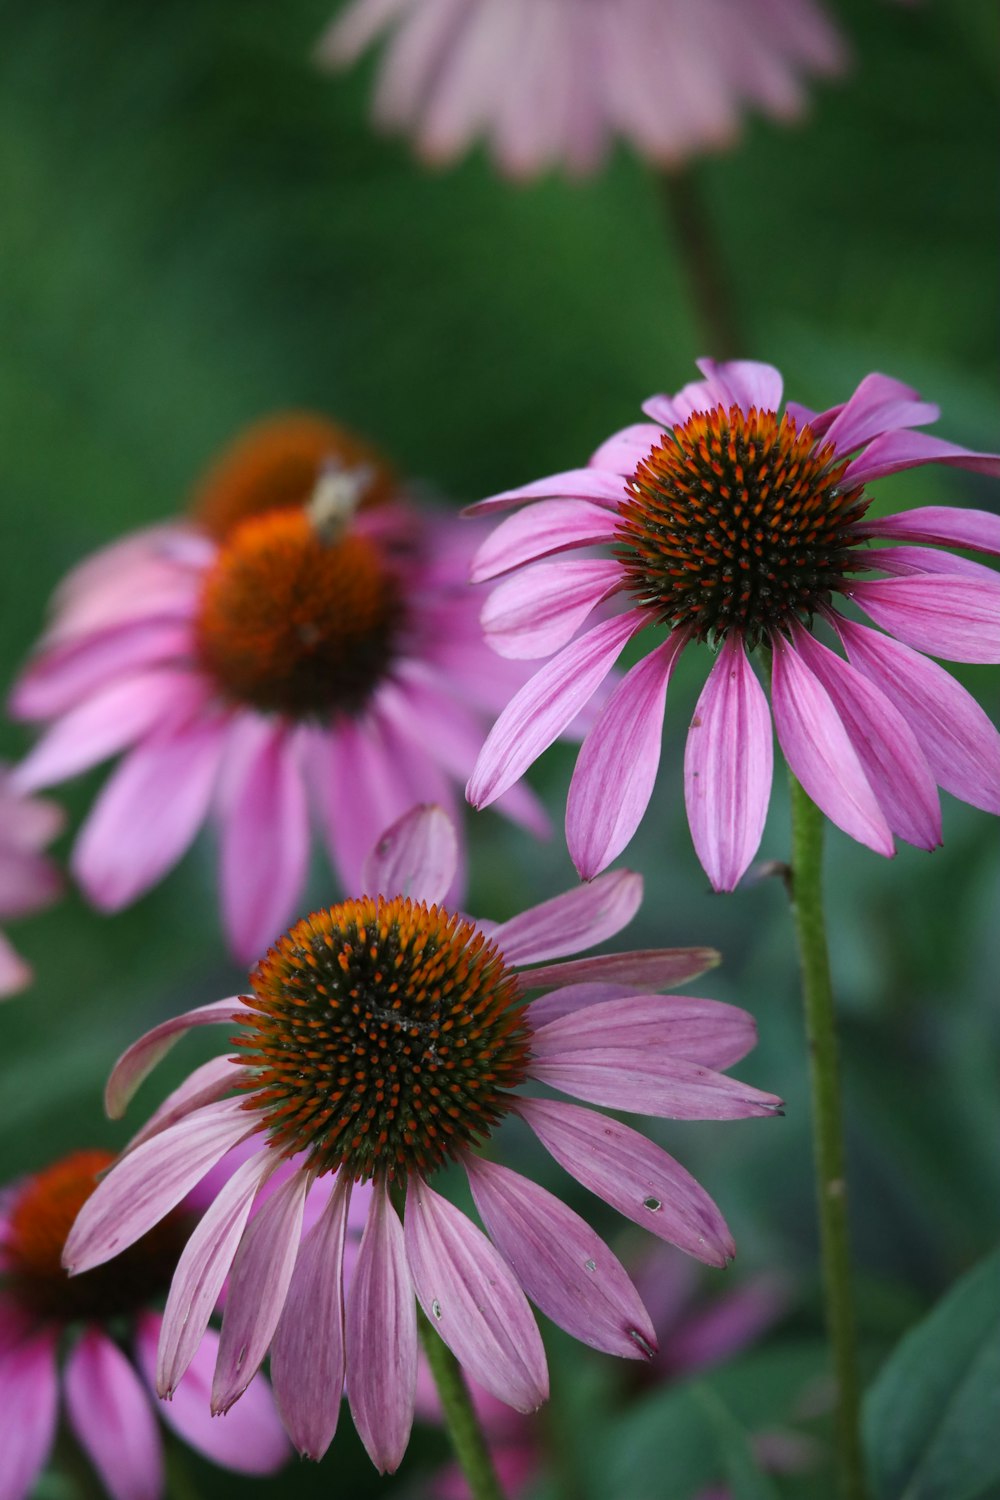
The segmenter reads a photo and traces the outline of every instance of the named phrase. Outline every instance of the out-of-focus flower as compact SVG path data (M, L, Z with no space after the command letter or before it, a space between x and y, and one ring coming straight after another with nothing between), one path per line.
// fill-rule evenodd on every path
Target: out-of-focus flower
M366 446L318 418L291 417L257 427L223 456L198 492L195 519L136 533L85 562L61 585L49 630L12 694L13 713L49 727L15 774L23 791L51 785L124 751L77 838L71 866L88 897L104 912L127 906L174 866L209 816L219 824L221 900L226 931L236 955L247 962L277 936L294 912L308 870L311 818L317 819L345 888L355 890L364 856L380 832L418 800L455 804L455 785L469 775L487 723L526 674L520 663L504 669L483 641L467 569L475 541L455 517L407 506L387 469ZM505 810L538 834L548 827L539 802L520 788Z
M979 808L1000 812L1000 736L975 700L926 654L968 663L1000 661L1000 576L982 564L936 550L942 544L1000 554L1000 516L975 510L933 506L881 517L868 516L873 481L929 463L1000 475L1000 460L913 430L940 414L908 387L879 373L867 376L844 404L818 414L782 400L781 374L763 363L700 361L703 380L645 404L649 421L619 431L598 449L587 468L555 475L484 501L474 511L492 511L537 501L499 525L477 556L472 577L480 581L513 573L490 594L482 616L488 640L511 659L557 655L507 704L481 752L467 795L480 808L511 787L603 681L628 642L642 631L651 651L619 684L582 746L569 793L566 826L570 853L585 879L606 866L629 842L646 810L657 772L668 683L681 653L692 642L712 645L716 659L691 721L685 757L686 802L695 849L716 890L734 888L759 847L772 781L772 714L747 652L771 658L771 701L778 738L788 764L813 801L846 833L886 856L894 853L893 835L929 850L942 841L937 785ZM618 600L629 608L572 639L597 604ZM834 602L837 595L869 616L886 634L859 623ZM846 650L846 661L813 633L821 622ZM566 555L604 543L607 557Z
M412 135L421 154L432 162L450 162L484 137L500 169L514 177L529 177L560 164L577 174L595 171L616 134L628 139L641 154L664 166L676 166L694 154L733 145L748 108L785 120L799 115L805 102L803 79L810 74L832 74L844 67L845 50L837 30L816 0L353 0L333 22L318 46L319 61L334 68L350 64L381 34L390 34L376 90L375 118L382 127Z
M297 924L252 971L252 993L191 1011L156 1028L123 1054L109 1082L108 1108L116 1114L159 1058L189 1027L213 1023L239 1027L224 1055L202 1066L167 1101L84 1207L66 1246L66 1264L76 1272L104 1263L153 1226L237 1143L255 1137L261 1146L229 1179L187 1244L168 1297L157 1376L160 1393L173 1391L196 1351L224 1278L230 1279L212 1399L214 1410L227 1410L239 1397L268 1351L278 1407L300 1452L318 1458L334 1437L344 1379L355 1424L375 1464L394 1470L406 1449L414 1409L417 1354L415 1294L431 1324L475 1381L516 1410L534 1410L547 1396L546 1358L526 1296L576 1338L631 1359L649 1357L656 1345L649 1318L623 1267L584 1220L549 1192L477 1150L504 1116L516 1113L571 1175L628 1217L708 1264L723 1265L734 1249L722 1215L703 1189L662 1149L604 1113L520 1092L529 1078L598 1105L677 1118L729 1119L774 1114L779 1100L723 1075L756 1041L752 1017L728 1004L656 993L705 969L716 957L705 948L620 953L559 962L622 930L642 900L639 876L619 871L494 926L453 915L438 904L454 880L455 830L439 808L414 809L381 839L363 874L365 896L314 914ZM372 1184L365 1227L344 1308L342 1266L347 1208L358 1181ZM451 1161L463 1167L488 1236L428 1182ZM302 1162L246 1227L254 1202L276 1167L294 1153ZM303 1212L318 1178L330 1194L319 1221L300 1242Z
M170 1404L158 1402L153 1389L155 1354L162 1319L155 1302L165 1293L190 1226L187 1214L177 1208L125 1251L115 1264L70 1279L59 1263L67 1232L113 1155L102 1151L78 1151L7 1190L0 1202L0 1491L6 1500L21 1500L30 1493L54 1443L61 1397L70 1430L88 1456L112 1500L159 1500L166 1488L157 1413L187 1443L224 1467L244 1474L271 1474L291 1456L264 1379L255 1380L245 1405L221 1421L211 1421L207 1392L218 1336L208 1330L184 1383Z
M54 901L61 890L61 877L56 866L40 852L62 830L63 811L51 801L26 796L18 788L6 766L0 766L0 920L16 919L42 909ZM0 1000L23 990L33 979L33 970L12 947L4 934L0 931Z

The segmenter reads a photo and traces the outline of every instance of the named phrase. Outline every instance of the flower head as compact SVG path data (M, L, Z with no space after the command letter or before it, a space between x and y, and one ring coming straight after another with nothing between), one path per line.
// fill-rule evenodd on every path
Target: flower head
M913 430L939 414L901 383L876 373L865 378L845 404L818 414L790 402L781 413L782 377L766 364L701 361L703 379L645 406L649 420L611 436L584 469L558 474L482 502L477 511L531 504L498 527L477 555L473 575L479 582L508 574L484 605L483 624L497 651L513 659L556 655L510 702L489 734L467 792L482 807L512 786L602 683L628 642L642 633L652 650L621 681L584 742L569 792L566 823L570 853L585 879L606 866L627 845L647 808L658 766L668 683L683 650L707 643L716 657L691 721L684 764L688 817L697 854L716 889L732 890L757 852L773 778L771 713L748 652L770 658L772 706L779 742L790 767L813 801L853 838L888 856L895 836L928 850L942 841L937 785L980 808L1000 812L1000 735L965 690L925 654L969 662L1000 661L1000 577L984 565L937 550L942 544L1000 553L1000 517L974 510L932 506L883 517L869 515L874 481L933 462L1000 474L1000 460ZM596 606L610 599L628 607L573 639ZM608 555L573 559L573 551L597 546ZM881 634L855 619L858 609L883 628Z
M419 799L455 803L454 780L467 777L481 742L485 715L496 712L525 674L520 664L507 669L482 643L475 592L466 585L473 541L454 518L409 506L386 466L368 447L319 418L301 416L262 423L224 455L198 489L193 519L137 533L84 563L61 587L48 633L13 692L13 711L48 728L16 773L16 786L28 790L55 783L119 753L123 757L77 837L71 866L89 898L104 911L119 910L143 893L177 862L209 816L220 825L221 894L226 930L236 954L246 961L273 940L289 919L307 876L312 806L345 887L355 888L365 854L380 831ZM538 834L548 826L538 801L518 790L506 810Z
M380 125L412 135L422 155L435 162L451 162L484 137L502 171L514 177L530 177L558 164L582 174L598 168L614 135L626 137L641 154L672 167L695 154L732 145L748 108L786 119L802 112L804 76L838 72L845 60L842 40L816 0L389 0L352 0L330 26L319 46L320 62L337 68L351 63L383 32L390 36L378 81L374 113Z
M63 811L51 801L25 796L5 766L0 766L0 917L4 920L28 915L50 905L60 893L62 882L57 867L40 852L62 830ZM0 999L23 990L33 980L32 970L0 932Z
M3 1454L3 1494L9 1500L27 1497L52 1448L58 1416L60 1375L68 1425L114 1500L154 1500L165 1493L162 1448L156 1420L157 1411L184 1440L223 1466L244 1473L273 1473L290 1455L266 1385L256 1381L246 1407L219 1423L209 1422L204 1384L218 1336L209 1331L179 1400L167 1406L156 1400L152 1386L161 1317L155 1306L167 1289L189 1230L188 1214L177 1206L111 1264L70 1279L61 1265L62 1248L75 1217L113 1158L107 1151L80 1150L14 1186L0 1199L0 1450Z
M202 1066L161 1108L81 1212L65 1253L75 1273L105 1262L150 1229L238 1142L254 1140L259 1147L221 1190L186 1246L168 1300L157 1375L162 1394L175 1389L196 1349L222 1281L230 1278L213 1393L214 1410L234 1404L271 1347L271 1375L285 1423L300 1451L317 1458L333 1439L344 1381L357 1427L376 1465L393 1470L405 1451L414 1409L417 1354L415 1299L471 1376L501 1401L523 1412L547 1397L546 1359L527 1299L589 1345L630 1358L650 1357L656 1342L649 1318L623 1268L587 1223L552 1195L484 1152L500 1119L516 1114L575 1178L640 1225L709 1264L723 1265L734 1249L723 1219L710 1198L664 1150L601 1112L521 1092L530 1079L598 1105L678 1118L727 1119L774 1114L780 1101L721 1073L755 1044L753 1019L733 1006L657 992L704 970L716 957L705 949L653 950L560 961L621 930L642 899L639 877L618 871L495 926L457 916L439 905L453 879L457 845L450 821L434 807L412 810L381 839L364 872L367 895L313 915L293 928L253 970L249 995L200 1008L157 1027L124 1054L109 1081L108 1106L116 1114L156 1061L191 1025L238 1025L231 1053ZM428 1180L450 1162L463 1169L489 1238ZM368 1192L365 1225L343 1307L343 1259L348 1208L357 1183ZM250 1210L280 1163L296 1166L247 1227ZM321 1191L327 1198L313 1229L301 1235L307 1201Z

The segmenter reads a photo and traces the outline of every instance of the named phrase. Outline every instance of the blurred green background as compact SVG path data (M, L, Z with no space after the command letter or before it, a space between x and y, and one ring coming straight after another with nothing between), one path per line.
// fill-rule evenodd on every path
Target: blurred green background
M201 467L244 422L278 408L313 407L363 431L406 473L457 504L581 460L651 393L683 384L703 351L651 171L622 150L598 181L509 186L479 156L433 176L367 126L372 67L329 79L308 63L332 0L175 0L167 6L47 0L4 7L0 67L0 425L3 680L9 683L42 625L48 595L68 566L99 544L181 508ZM745 354L778 363L795 399L829 406L873 367L911 381L943 406L942 434L972 446L996 448L996 9L977 0L940 0L912 7L844 0L836 7L856 56L851 76L815 91L811 116L795 129L752 120L739 149L696 168L745 333ZM903 1330L997 1240L1000 1212L997 1094L1000 844L993 820L945 798L945 848L931 857L904 847L891 866L834 832L827 867L846 1066L854 1218L869 1370ZM683 733L705 664L685 658L672 694L658 795L626 861L647 877L646 906L624 942L715 944L727 961L700 989L754 1010L762 1042L741 1073L788 1100L783 1121L651 1127L707 1185L731 1220L741 1251L730 1277L777 1266L798 1288L792 1311L768 1347L719 1377L728 1407L748 1427L786 1416L822 1366L805 1067L790 925L779 881L751 884L732 897L711 897L690 845L680 801ZM126 1132L102 1120L99 1091L114 1055L153 1019L241 987L216 927L213 852L207 838L170 878L126 914L102 920L74 895L12 933L39 972L36 987L4 1007L0 1045L0 1182L85 1142L120 1144ZM623 1396L623 1373L552 1338L555 1396L546 1429L561 1457L559 1497L682 1500L691 1488L670 1462L669 1428ZM346 1422L323 1466L294 1465L273 1481L239 1481L188 1455L172 1495L420 1495L445 1449L439 1433L421 1435L394 1481L376 1478ZM470 909L499 918L574 881L560 831L543 852L487 814L475 821ZM944 470L908 474L880 488L890 502L999 506L996 486ZM534 774L559 815L572 761L556 750ZM195 1039L140 1097L137 1118L202 1055ZM779 785L761 856L784 857L788 822ZM102 779L96 774L64 792L74 827ZM831 1493L823 1468L773 1493L821 1497ZM996 671L966 674L994 718L1000 709ZM1 751L16 760L28 737L6 724ZM315 900L335 894L318 867ZM591 1202L579 1206L616 1233Z

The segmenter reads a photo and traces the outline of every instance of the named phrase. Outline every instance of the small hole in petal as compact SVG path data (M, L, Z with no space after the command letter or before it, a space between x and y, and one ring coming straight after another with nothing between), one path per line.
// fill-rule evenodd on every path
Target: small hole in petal
M440 1302L436 1299L432 1301L431 1309L433 1315L436 1320L440 1320L442 1316L442 1310Z
M662 1207L662 1201L653 1196L644 1198L643 1203L644 1208L652 1212L658 1212Z
M593 1259L588 1259L585 1263L585 1269L590 1272L595 1272L597 1268L596 1261Z

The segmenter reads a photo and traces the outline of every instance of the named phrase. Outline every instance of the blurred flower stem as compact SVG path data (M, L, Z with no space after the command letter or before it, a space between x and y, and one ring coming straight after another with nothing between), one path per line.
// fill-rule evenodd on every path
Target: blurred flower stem
M841 1492L845 1500L865 1500L866 1490L860 1430L860 1396L850 1255L841 1094L835 1017L822 890L823 815L790 773L792 821L792 869L789 887L800 955L811 1083L820 1234L827 1325L832 1347L837 1390L836 1444Z
M739 324L726 274L719 254L717 237L704 203L693 168L662 171L659 176L661 200L694 307L696 327L703 342L707 340L708 346L700 352L718 360L731 358L743 353Z
M421 1342L438 1394L451 1443L474 1500L504 1500L491 1456L458 1362L434 1329L422 1310L418 1306L417 1315Z

